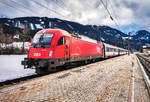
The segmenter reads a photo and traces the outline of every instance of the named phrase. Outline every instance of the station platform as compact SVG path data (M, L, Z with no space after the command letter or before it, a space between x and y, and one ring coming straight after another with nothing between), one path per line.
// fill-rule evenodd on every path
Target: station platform
M137 58L134 54L130 54L132 55L125 55L105 60L76 68L70 69L63 71L47 75L33 79L10 86L2 88L0 88L0 102L150 102L150 98L147 87L144 80L141 70L138 63Z

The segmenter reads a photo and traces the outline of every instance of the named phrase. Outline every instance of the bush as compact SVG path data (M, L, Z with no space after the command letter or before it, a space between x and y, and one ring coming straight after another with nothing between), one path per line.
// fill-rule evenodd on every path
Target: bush
M0 55L5 54L27 54L28 52L28 50L26 48L23 53L23 50L19 48L15 48L11 47L5 48L0 47Z

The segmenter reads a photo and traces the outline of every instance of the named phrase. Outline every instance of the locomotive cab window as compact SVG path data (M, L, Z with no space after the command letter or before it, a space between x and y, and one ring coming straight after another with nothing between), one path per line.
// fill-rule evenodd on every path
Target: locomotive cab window
M33 39L32 46L30 47L35 48L50 48L50 47L52 40L54 34L52 33L42 33L40 34L36 34Z
M57 45L64 45L65 43L65 37L64 36L62 37L58 40Z

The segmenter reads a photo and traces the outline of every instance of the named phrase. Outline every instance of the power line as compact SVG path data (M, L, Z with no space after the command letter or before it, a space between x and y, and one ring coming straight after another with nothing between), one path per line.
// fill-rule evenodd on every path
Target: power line
M55 0L58 7L62 8L63 9L66 8L65 3L62 0ZM60 1L61 2L61 4L60 3L58 3ZM61 5L61 4L63 4ZM62 5L64 5L62 6Z
M54 13L59 15L65 18L67 17L58 12L52 9L51 9L44 5L34 0L29 0L44 8L48 10L53 12Z
M110 2L110 6L112 10L113 14L114 13L116 21L117 21L118 25L121 25L117 17L117 15L112 5L112 4L111 0L107 0Z
M26 12L25 11L21 9L17 9L16 7L9 4L5 2L3 2L1 1L0 3L5 5L11 8L13 8L21 12L22 13Z
M112 17L110 12L109 11L107 7L104 3L103 0L100 0L106 10L110 16L111 20L113 20L113 17Z
M62 0L59 0L64 6L65 4ZM56 1L57 1L58 0L56 0Z
M118 28L120 31L120 28L116 21L115 21L107 7L104 3L103 0L100 0L102 4L106 10L109 15L111 20L114 21L115 24Z
M62 0L55 0L56 6L62 9L63 10L65 11L68 10L68 8L67 9L65 3ZM71 19L67 17L68 19ZM61 4L60 3L61 3ZM61 5L62 4L62 5ZM73 20L73 19L72 20Z
M17 2L12 0L9 0L12 2L20 6L21 7L25 8L26 9L30 12L33 13L34 12L33 9L31 9L23 4Z

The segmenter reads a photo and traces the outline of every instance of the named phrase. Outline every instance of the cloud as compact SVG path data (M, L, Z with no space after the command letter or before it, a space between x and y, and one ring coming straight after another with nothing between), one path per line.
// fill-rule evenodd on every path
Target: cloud
M56 18L64 19L81 23L81 24L85 24L108 25L117 28L114 22L115 21L124 31L124 27L126 28L125 30L132 30L132 25L136 26L138 27L133 27L133 30L141 29L143 28L150 31L148 25L150 25L150 10L149 12L150 7L150 5L149 7L150 1L148 0L121 0L103 0L103 1L106 6L107 3L107 7L111 14L114 19L114 21L111 20L109 15L108 14L108 13L100 1L101 0L37 0L33 0L37 2L34 2L31 0L7 0L0 2L0 15L5 15L12 18L16 17L29 16L38 16L42 17L45 16L49 17ZM39 5L38 3L39 3L46 6L46 8ZM11 7L9 6L7 5L11 5ZM13 2L18 2L16 3Z

